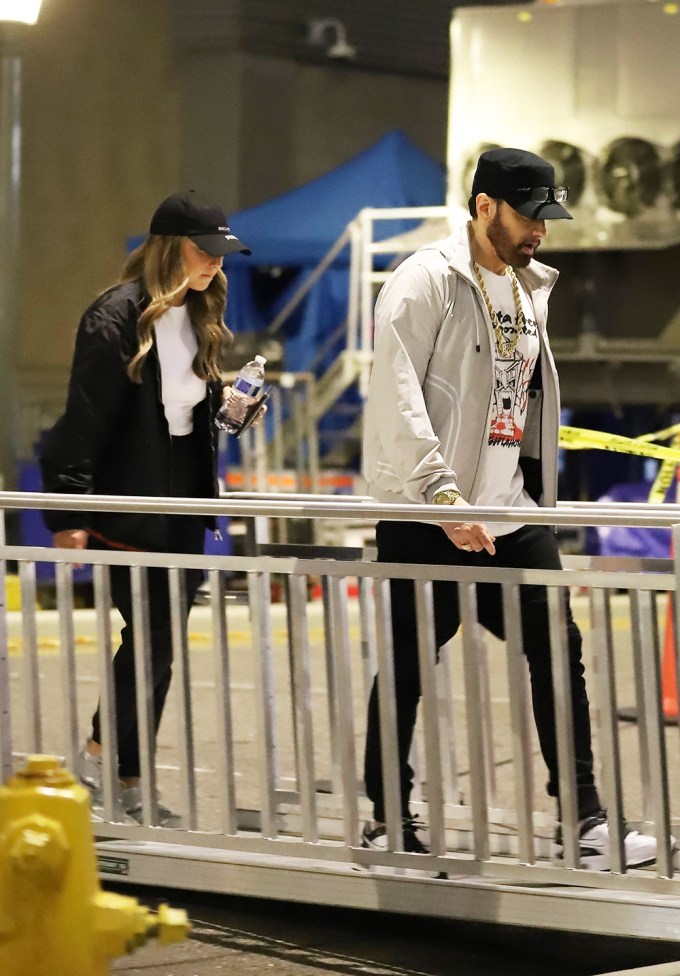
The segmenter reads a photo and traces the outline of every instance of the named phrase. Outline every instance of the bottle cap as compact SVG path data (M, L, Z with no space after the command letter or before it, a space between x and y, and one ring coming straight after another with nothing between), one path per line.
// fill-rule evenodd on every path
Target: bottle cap
M266 357L265 357L261 355L256 355L255 357L255 361L260 363L264 365L267 361Z

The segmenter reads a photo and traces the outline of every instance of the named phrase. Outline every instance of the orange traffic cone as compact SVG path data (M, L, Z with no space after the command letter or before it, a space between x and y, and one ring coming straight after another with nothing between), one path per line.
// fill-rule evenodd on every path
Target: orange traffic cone
M677 724L679 715L677 687L677 675L675 655L675 645L673 611L673 601L669 593L664 638L664 643L662 663L662 705L664 720L670 724Z
M679 716L675 646L673 600L669 592L664 635L664 642L661 667L661 687L662 711L664 722L669 725L678 724L680 720ZM619 720L635 722L639 719L636 707L626 707L618 710Z

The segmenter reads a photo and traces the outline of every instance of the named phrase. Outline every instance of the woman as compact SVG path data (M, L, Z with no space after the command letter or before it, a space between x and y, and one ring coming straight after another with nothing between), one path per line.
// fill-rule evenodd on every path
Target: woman
M65 413L47 435L40 460L45 491L140 496L213 497L217 495L215 414L223 402L219 363L222 346L231 336L223 321L226 303L226 278L221 269L223 255L235 252L251 253L229 230L224 212L192 190L167 197L152 215L149 238L128 257L120 282L99 296L83 315L78 331ZM57 548L202 553L206 523L214 529L214 519L167 514L52 511L43 513ZM120 798L125 816L141 822L141 798L135 684L131 586L129 567L111 566L111 596L124 621L121 644L114 659ZM149 610L155 729L157 734L171 678L172 648L167 570L151 568L148 572ZM92 735L79 758L79 778L91 790L93 809L102 805L101 727L98 707L93 719ZM187 614L202 578L201 571L187 570L185 574ZM159 824L179 826L179 818L159 802Z

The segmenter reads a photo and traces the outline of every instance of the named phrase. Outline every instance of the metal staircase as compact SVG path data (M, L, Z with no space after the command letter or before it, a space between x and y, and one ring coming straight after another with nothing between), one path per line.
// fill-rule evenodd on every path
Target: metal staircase
M276 334L304 300L315 282L349 242L350 248L350 273L347 318L318 352L315 361L324 361L328 350L341 346L330 367L320 374L281 374L281 379L268 378L279 391L280 402L267 452L269 464L274 468L294 465L299 472L299 483L309 481L311 471L304 461L314 441L313 455L320 468L357 470L360 449L362 408L367 391L372 361L373 307L378 290L400 260L424 243L447 235L449 231L446 207L424 207L420 208L363 209L351 223L265 332ZM375 241L376 222L385 221L418 221L418 226L398 236ZM299 390L297 409L292 409L287 402L288 391ZM346 396L351 389L357 390L352 400Z

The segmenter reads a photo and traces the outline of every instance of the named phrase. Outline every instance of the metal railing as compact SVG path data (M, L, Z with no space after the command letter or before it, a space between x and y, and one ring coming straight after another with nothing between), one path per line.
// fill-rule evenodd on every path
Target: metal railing
M97 825L103 875L125 873L130 880L397 910L420 912L674 939L680 891L670 838L680 824L678 732L665 726L661 703L659 631L670 601L677 633L678 560L568 558L562 571L485 570L376 563L371 550L275 545L269 537L273 521L294 518L336 520L413 519L436 522L446 517L437 506L381 505L364 498L241 494L216 501L0 493L0 509L45 508L236 515L253 520L254 552L239 557L59 550L9 545L0 537L0 568L16 563L21 585L21 611L0 613L0 760L4 776L30 751L52 751L73 766L98 695L103 715L105 822ZM144 579L149 566L169 568L176 674L153 761L148 689L148 650L143 642L136 648L144 826L116 823L115 734L111 657L120 620L111 608L108 579L110 565L132 565L132 590L141 634L148 609ZM658 862L646 870L626 870L616 826L610 874L596 874L579 868L569 695L559 593L570 586L582 630L600 786L613 825L623 821L657 837ZM399 852L401 833L393 725L394 679L391 661L389 578L414 579L419 611L419 654L423 697L412 760L417 772L413 807L430 825L429 856ZM533 582L548 586L565 853L561 864L550 860L556 810L541 788L546 774L528 715L527 679L519 626L519 588ZM378 852L360 847L361 822L371 815L361 778L366 699L378 664L386 718L383 741L388 835L396 852ZM680 506L575 505L539 510L475 509L481 519L563 526L596 525L674 526L674 552L680 552ZM432 585L438 579L458 582L464 625L434 667ZM507 643L481 638L475 610L475 583L496 582L503 589ZM181 623L181 575L186 568L203 568L209 580L210 604L192 611L187 635ZM38 610L35 565L44 561L56 562L57 610ZM74 612L72 567L83 561L93 564L94 607ZM156 785L183 814L185 830L156 827ZM225 582L234 571L248 574L248 606L225 602ZM638 722L619 722L618 702L635 706ZM411 876L415 870L448 874L448 881ZM309 599L313 583L321 599Z

